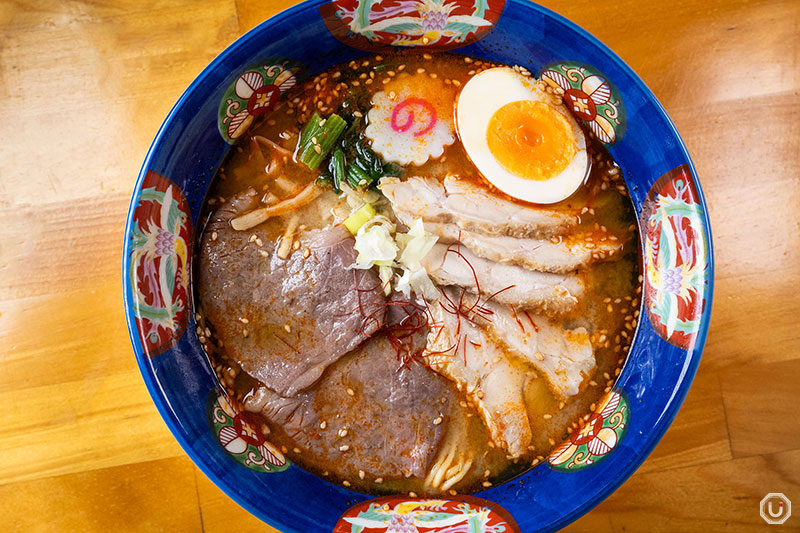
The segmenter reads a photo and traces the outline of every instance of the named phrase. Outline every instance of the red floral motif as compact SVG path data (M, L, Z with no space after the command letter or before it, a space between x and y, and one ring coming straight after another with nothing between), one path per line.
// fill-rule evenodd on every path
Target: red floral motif
M256 117L267 115L271 112L283 93L295 87L300 66L289 60L277 58L272 58L250 68L238 76L226 91L221 102L218 117L218 126L220 132L227 142L232 143L243 136L252 125Z
M471 0L334 0L320 7L320 13L332 34L347 45L372 52L387 48L421 46L441 50L445 50L467 45L480 39L490 32L499 19L505 4L505 0L486 0L479 2Z
M217 439L222 447L238 462L251 469L260 472L277 472L285 470L290 465L281 451L266 439L253 423L247 419L247 414L236 410L223 393L212 392L212 398L209 414L210 422L216 433Z
M658 334L673 345L686 349L691 347L698 332L705 303L705 293L707 281L707 248L702 229L704 218L697 191L688 165L682 165L660 177L651 189L643 206L642 217L645 234L645 309L652 325Z
M520 533L520 528L508 512L497 503L470 496L457 496L445 499L422 498L394 495L361 502L347 510L338 521L332 533L359 533L365 530L390 533Z
M600 462L617 446L624 436L627 430L629 412L627 400L620 391L612 390L602 399L598 408L580 429L569 434L569 438L552 452L548 458L549 466L555 470L566 472L582 470Z
M564 91L564 103L575 117L585 122L599 140L607 144L613 144L622 134L625 127L625 111L620 97L607 79L590 66L571 62L553 64L543 70L540 77L553 88L559 88Z
M187 203L180 189L170 179L148 170L142 185L137 204L134 210L131 226L128 276L132 292L132 303L139 337L145 353L151 358L172 347L182 335L188 322L189 306L189 261L191 245L191 224Z

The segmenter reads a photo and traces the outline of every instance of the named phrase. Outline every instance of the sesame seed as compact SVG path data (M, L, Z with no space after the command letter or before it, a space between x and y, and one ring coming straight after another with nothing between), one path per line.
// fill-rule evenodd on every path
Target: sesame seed
M327 423L326 421L322 421L319 426L321 430L322 428L323 430L327 428Z
M244 324L248 324L249 322L249 320L248 319L244 317L240 317L239 320Z
M423 68L418 68L416 72L419 74L421 74L425 72L425 69Z
M261 238L256 238L255 242L259 247L263 247L263 242Z
M348 435L348 430L345 428L343 428L338 431L338 436L342 438L343 438Z
M345 480L341 483L346 487L350 487L351 485L351 483L349 481Z
M544 414L543 417L545 420L549 420L552 419L552 415L550 414Z
M341 452L345 452L349 450L349 445L345 445L347 444L340 446L339 449Z
M301 453L301 450L299 448L295 447L294 446L293 451L296 455L297 454Z
M376 484L381 484L383 482L383 478L381 477L379 477L374 480L375 485Z
M303 258L308 258L310 255L311 254L310 249L306 248L303 253Z
M433 420L433 423L434 425L438 425L442 423L443 419L441 416L439 416Z
M284 326L284 330L288 333L291 333L291 325L287 322Z
M322 153L321 152L321 147L318 145L314 145L314 151L318 154Z
M262 257L268 257L269 255L269 253L265 250L260 250L259 253Z
M211 237L212 241L216 241L218 237L218 233L215 231L213 231Z
M482 486L487 488L492 486L492 483L489 481L484 481L483 483L482 481Z
M244 338L249 336L249 332L247 328L244 328L242 332Z
M548 440L551 446L553 446L557 443L556 442L553 438L549 438Z
M346 391L347 394L352 397L355 394L353 389L351 388L347 388Z
M461 82L457 80L452 80L452 82L454 86L459 87L461 86Z
M565 402L561 401L560 401L558 405L559 410L563 409L565 405Z

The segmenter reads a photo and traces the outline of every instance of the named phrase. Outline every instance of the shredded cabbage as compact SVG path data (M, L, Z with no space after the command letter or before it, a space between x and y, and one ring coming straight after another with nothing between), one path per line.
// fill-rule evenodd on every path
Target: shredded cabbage
M407 233L398 233L393 236L395 225L384 215L376 215L359 228L355 238L355 249L359 253L353 268L366 269L379 266L379 274L385 293L389 294L392 288L391 281L395 279L394 290L410 297L411 290L418 296L428 299L438 298L439 292L422 266L421 261L437 241L437 237L426 232L421 219L415 220ZM395 267L402 269L402 275L398 278L394 271Z
M355 238L356 241L355 248L358 254L354 268L365 269L370 268L374 265L389 267L393 266L394 261L399 250L386 225L365 225L360 228Z
M413 271L403 268L403 274L397 280L395 284L395 291L403 293L406 297L410 297L410 291L413 290L416 295L421 296L426 299L434 299L438 297L439 291L430 279L425 269L421 268Z
M409 297L411 289L417 295L427 299L438 297L438 291L421 264L421 260L428 254L439 238L425 231L422 219L416 219L406 234L397 234L396 239L402 250L398 261L403 271L402 276L396 281L395 290Z
M422 219L416 219L406 234L397 234L397 240L402 247L402 252L399 259L400 264L414 272L422 268L420 262L432 248L439 238L432 235L425 231Z

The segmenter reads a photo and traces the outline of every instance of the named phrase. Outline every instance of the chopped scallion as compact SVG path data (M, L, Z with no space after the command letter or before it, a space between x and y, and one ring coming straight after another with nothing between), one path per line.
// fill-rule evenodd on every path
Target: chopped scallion
M302 130L297 152L299 161L307 165L310 169L314 170L318 168L321 163L332 149L344 130L347 124L340 116L333 114L322 120L316 121L316 130L307 129L312 122L315 114L309 122Z
M374 217L376 213L371 204L365 204L346 218L343 223L352 235L356 235L359 229L367 222Z
M361 168L354 164L347 165L346 176L347 182L354 188L363 188L371 184L373 180L373 178Z
M328 168L332 177L334 190L338 193L341 192L341 183L346 179L345 174L345 159L344 154L341 148L336 148L331 156Z

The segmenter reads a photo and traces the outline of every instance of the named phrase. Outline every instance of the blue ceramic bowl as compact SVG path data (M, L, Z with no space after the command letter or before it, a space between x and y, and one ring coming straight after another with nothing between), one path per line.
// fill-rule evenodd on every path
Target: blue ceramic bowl
M375 532L387 528L391 517L404 520L413 506L419 524L434 527L442 519L462 524L457 531L510 531L555 530L578 518L620 486L648 456L675 417L697 369L708 328L713 282L711 234L704 199L686 148L659 102L634 72L602 43L564 18L527 1L417 0L394 0L397 11L378 10L390 0L312 0L277 14L240 38L206 67L173 107L150 148L137 181L128 215L124 248L124 302L130 336L143 378L161 415L188 455L224 492L255 515L284 532L362 531L355 523L372 518ZM522 65L565 91L565 99L575 113L606 145L624 173L638 218L644 261L644 295L638 329L624 369L581 433L575 433L544 462L520 477L467 498L453 497L443 503L400 505L414 498L392 497L377 500L323 481L293 464L226 402L198 339L202 335L192 310L191 269L198 217L213 176L233 144L256 117L269 111L272 100L298 79L375 50L400 45L446 49L504 63ZM482 507L492 508L487 515L474 514ZM389 16L405 18L379 24Z

